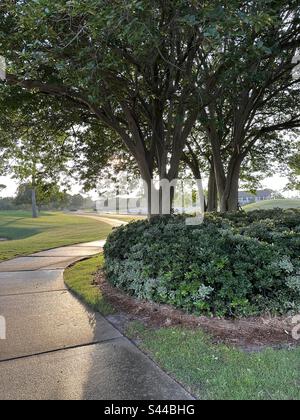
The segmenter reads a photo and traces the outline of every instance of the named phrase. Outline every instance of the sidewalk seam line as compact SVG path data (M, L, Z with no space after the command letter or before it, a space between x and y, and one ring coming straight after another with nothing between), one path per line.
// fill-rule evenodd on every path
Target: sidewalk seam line
M0 295L0 299L3 298L10 297L23 296L40 294L55 293L62 292L66 292L69 290L66 288L64 289L58 289L42 291L30 292L16 293L12 294Z
M119 336L121 337L116 337L109 339L82 344L75 345L62 348L59 348L52 350L36 353L28 355L19 356L11 358L0 360L0 365L3 363L9 363L9 362L21 360L26 359L37 357L45 355L48 355L64 351L72 350L82 348L109 343L120 339L124 339L125 337L123 336Z

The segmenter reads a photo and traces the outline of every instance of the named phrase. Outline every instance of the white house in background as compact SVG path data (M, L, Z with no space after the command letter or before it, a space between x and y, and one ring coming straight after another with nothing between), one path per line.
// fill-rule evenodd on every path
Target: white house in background
M270 200L274 198L276 194L276 192L270 189L266 189L262 190L258 190L256 194L251 193L246 191L239 191L239 202L241 206L242 206L256 202L268 200Z

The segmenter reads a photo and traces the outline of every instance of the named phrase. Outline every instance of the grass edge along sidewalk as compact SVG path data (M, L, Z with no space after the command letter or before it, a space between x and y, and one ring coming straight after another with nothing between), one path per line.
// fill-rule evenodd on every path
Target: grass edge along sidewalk
M300 400L300 348L281 350L268 349L255 353L249 353L220 344L213 344L209 337L200 330L194 330L186 328L168 328L152 329L139 322L133 322L128 325L127 333L128 337L134 340L141 349L148 354L156 363L195 395L202 399L215 400ZM94 285L94 274L102 267L104 259L102 255L79 262L65 271L65 281L68 287L86 303L106 316L115 312L113 307L106 301L98 287Z

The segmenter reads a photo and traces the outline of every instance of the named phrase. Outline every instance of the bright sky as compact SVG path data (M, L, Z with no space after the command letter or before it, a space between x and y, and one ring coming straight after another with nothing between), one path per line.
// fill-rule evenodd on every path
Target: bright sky
M288 181L287 179L279 175L276 175L270 178L266 178L262 183L264 188L269 188L282 193ZM13 180L8 177L0 177L0 184L4 184L8 187L0 193L0 196L4 197L9 196L14 196L16 192L17 186L14 180ZM73 195L81 192L81 185L74 185L70 191ZM284 193L287 197L291 196L295 196L295 193L292 192L288 193ZM89 194L94 198L95 193Z
M7 188L0 193L0 197L11 197L15 195L16 193L17 188L17 184L14 180L9 177L2 177L0 175L0 184L6 185ZM74 194L81 193L82 188L79 184L78 186L74 185L71 190L70 193Z
M16 190L16 185L13 180L12 180L8 177L0 177L0 184L6 185L8 187L0 193L0 196L12 196L15 194Z

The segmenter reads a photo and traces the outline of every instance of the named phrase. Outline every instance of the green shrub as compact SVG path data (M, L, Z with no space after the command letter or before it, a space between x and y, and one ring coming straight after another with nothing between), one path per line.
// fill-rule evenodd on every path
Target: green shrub
M183 217L165 217L133 223L115 230L110 236L105 247L105 268L108 280L115 286L141 299L170 304L189 312L199 314L222 316L253 316L267 313L280 314L300 312L300 264L299 260L300 238L300 211L268 210L224 215L209 214L201 226L187 226Z

